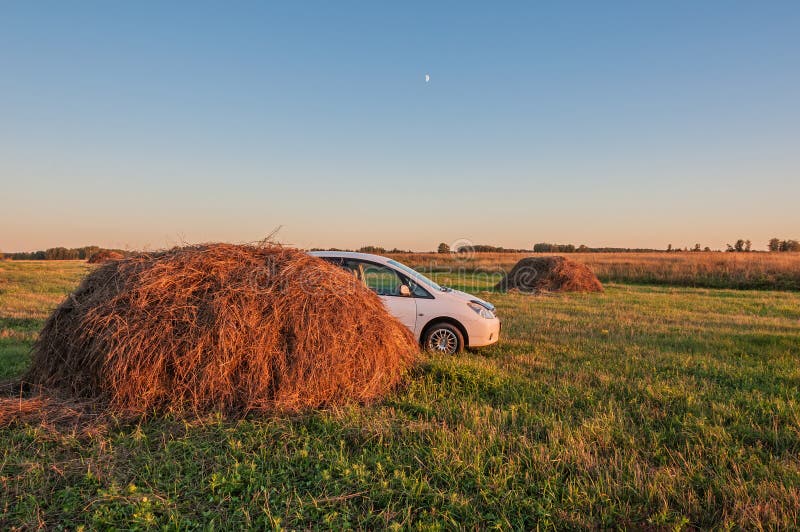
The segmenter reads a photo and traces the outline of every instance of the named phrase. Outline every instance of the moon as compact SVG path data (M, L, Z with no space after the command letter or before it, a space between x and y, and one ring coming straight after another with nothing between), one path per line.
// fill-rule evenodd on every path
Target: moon
M430 76L427 72L425 75L425 82L428 83L430 82Z

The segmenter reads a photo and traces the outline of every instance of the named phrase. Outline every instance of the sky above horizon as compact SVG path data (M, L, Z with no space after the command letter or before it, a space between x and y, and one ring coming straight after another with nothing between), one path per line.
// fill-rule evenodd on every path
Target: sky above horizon
M370 244L423 251L460 240L524 249L541 242L631 247L706 246L719 249L741 237L763 250L769 237L800 238L800 2L530 2L508 3L424 2L289 2L268 5L260 2L16 2L3 3L0 15L0 251L19 251L88 245L141 249L211 241L252 242L281 227L276 239L295 246L355 248Z

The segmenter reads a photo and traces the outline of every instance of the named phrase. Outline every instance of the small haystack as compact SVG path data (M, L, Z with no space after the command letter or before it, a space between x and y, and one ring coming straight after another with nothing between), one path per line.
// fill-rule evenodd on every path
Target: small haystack
M98 264L103 263L110 261L119 260L125 258L123 254L119 252L111 250L101 250L91 255L88 259L88 263L94 264Z
M514 289L524 293L551 292L602 292L603 288L601 283L590 269L586 265L558 256L550 256L546 257L529 257L521 259L503 279L495 286L495 290L506 291Z
M387 313L378 297L345 271L298 250L274 246L248 246L212 244L141 255L105 263L92 272L49 318L33 349L32 366L23 380L33 386L67 393L70 397L97 399L107 404L112 412L139 415L156 411L193 412L221 411L234 414L272 410L290 411L348 402L367 402L380 396L397 384L419 349L407 329Z

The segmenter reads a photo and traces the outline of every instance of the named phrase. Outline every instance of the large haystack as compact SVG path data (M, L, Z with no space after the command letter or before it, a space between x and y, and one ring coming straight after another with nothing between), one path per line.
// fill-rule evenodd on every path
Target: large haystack
M142 255L106 263L94 270L48 319L33 350L32 366L23 380L33 385L67 392L75 398L99 398L115 412L141 414L157 411L221 411L231 413L271 410L294 410L353 401L366 402L385 393L399 381L418 349L409 331L387 313L378 297L341 269L298 250L274 246L245 246L213 244Z
M554 292L602 292L603 288L601 283L590 269L586 265L558 256L550 256L546 257L529 257L521 259L503 279L495 286L495 290L504 291L515 289L523 293Z

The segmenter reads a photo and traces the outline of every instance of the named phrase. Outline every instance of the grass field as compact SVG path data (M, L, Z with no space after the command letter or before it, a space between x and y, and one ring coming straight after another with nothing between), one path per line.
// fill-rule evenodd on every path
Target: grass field
M610 283L603 294L529 297L515 294L485 294L497 305L504 325L501 344L459 357L426 356L408 379L407 386L379 404L296 416L229 421L215 417L189 421L162 418L134 425L109 420L87 430L19 423L0 430L0 527L110 527L419 528L650 527L656 529L698 527L799 527L800 513L800 294L782 291L706 289ZM17 376L27 365L29 348L48 313L88 269L80 262L0 262L0 377ZM490 277L466 278L440 273L438 280L481 290L491 284Z
M634 284L680 286L714 288L791 290L800 290L800 253L736 253L714 252L674 252L670 253L571 253L562 255L588 265L603 282ZM392 254L396 259L417 269L428 271L458 273L479 271L499 277L523 257L535 255L531 253L478 253L465 255L428 253ZM547 254L534 254L540 257Z

